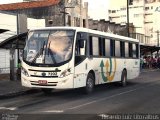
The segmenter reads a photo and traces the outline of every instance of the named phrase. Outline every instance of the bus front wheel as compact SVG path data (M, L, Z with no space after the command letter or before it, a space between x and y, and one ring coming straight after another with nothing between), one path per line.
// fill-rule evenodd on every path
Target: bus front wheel
M90 72L87 77L85 91L85 93L88 94L92 93L94 89L95 85L95 81L93 76Z
M121 78L121 82L120 83L122 87L125 87L127 84L127 72L124 70L122 73Z

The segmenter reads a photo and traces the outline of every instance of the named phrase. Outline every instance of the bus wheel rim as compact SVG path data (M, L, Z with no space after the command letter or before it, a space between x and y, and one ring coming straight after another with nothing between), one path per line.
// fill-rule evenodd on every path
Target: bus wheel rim
M87 81L87 87L90 89L94 88L93 87L93 81L90 77Z

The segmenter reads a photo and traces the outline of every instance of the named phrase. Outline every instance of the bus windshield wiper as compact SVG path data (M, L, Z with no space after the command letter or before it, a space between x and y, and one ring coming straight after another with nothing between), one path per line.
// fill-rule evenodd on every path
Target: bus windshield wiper
M34 58L31 62L35 62L36 59L41 55L43 55L44 48L45 44L45 40L43 43L43 45L40 49L36 54Z

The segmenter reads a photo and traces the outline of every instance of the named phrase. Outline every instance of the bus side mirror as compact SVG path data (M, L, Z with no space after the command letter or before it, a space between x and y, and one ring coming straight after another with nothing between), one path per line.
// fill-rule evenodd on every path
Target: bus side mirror
M78 42L80 48L84 48L84 42L86 42L82 39L79 39Z

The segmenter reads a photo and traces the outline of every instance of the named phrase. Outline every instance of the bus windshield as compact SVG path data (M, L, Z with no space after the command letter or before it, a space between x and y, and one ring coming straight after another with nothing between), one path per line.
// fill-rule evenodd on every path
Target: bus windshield
M74 35L74 31L72 30L38 30L37 31L33 31L29 32L28 37L24 51L23 59L27 62L37 64L53 64L62 63L69 60L71 58L72 52L73 43Z

